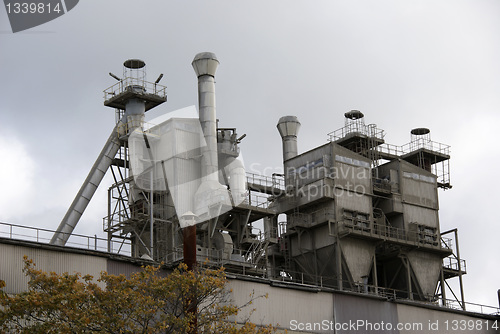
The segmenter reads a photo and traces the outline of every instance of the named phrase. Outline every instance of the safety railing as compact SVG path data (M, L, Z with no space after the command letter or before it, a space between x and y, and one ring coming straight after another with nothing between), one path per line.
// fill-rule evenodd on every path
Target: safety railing
M408 244L412 244L420 247L422 246L452 250L450 249L451 242L449 238L440 237L437 233L429 233L425 231L415 230L417 231L408 231L402 228L393 227L389 225L373 223L367 220L359 219L356 217L346 217L341 221L337 222L333 221L329 221L329 228L331 236L337 233L344 234L349 234L353 233L368 236L401 242Z
M413 139L410 143L405 144L401 148L404 153L409 153L417 150L423 148L431 151L440 153L445 155L449 155L450 151L450 146L448 145L437 142L423 138Z
M143 220L144 222L149 221L150 215L150 205L145 201L141 202L137 202L130 206L120 210L116 210L110 215L103 218L103 230L106 232L114 232L124 227L124 225L133 221ZM156 204L153 205L153 218L156 219L164 219L163 220L171 218L169 215L170 212L174 212L174 207L170 205Z
M490 315L500 315L500 308L476 303L465 302L465 310L471 312ZM464 310L462 303L456 300L450 299L445 300L441 299L438 301L440 302L439 306L457 310Z
M334 219L335 215L335 211L330 209L321 209L312 212L306 213L293 213L288 215L288 219L287 223L288 227L293 227L297 226L304 227L310 227L318 223L322 223L326 221L330 221Z
M279 229L277 227L273 227L269 229L264 231L262 234L263 234L263 238L264 240L275 239L279 237L280 235Z
M409 294L407 291L377 286L363 282L351 282L347 280L340 280L335 276L317 275L283 269L278 271L271 280L277 282L295 284L299 284L313 289L318 288L324 288L382 297L395 301L403 301L436 306L440 307L467 311L491 315L500 315L500 308L497 307L467 302L463 305L456 300L450 299L444 299L434 295L419 295L415 292Z
M218 249L204 248L198 247L196 256L198 264L204 263L213 266L228 264L228 263L252 266L258 265L256 260L260 258L254 253L261 250L257 247L251 251L242 249L232 249L232 252L228 253L223 249ZM175 263L182 262L184 258L183 251L183 247L176 247L174 250L168 253L165 258L166 263Z
M464 274L466 271L466 262L464 259L460 259L460 261L454 256L453 255L443 259L443 267L452 270L457 271L461 270Z
M345 137L352 133L363 135L369 137L375 138L382 141L385 135L383 130L378 128L373 124L366 125L361 123L354 122L334 131L327 134L328 138L330 142L336 141Z
M450 145L445 144L424 138L419 138L403 145L396 145L385 143L381 144L376 147L377 152L388 155L395 156L401 156L415 151L421 148L446 155L450 155ZM382 140L384 137L384 131L380 129L373 127L373 125L355 124L356 125L350 124L327 134L328 136L328 141L333 142L342 139L350 134L354 133Z
M130 241L109 241L105 238L98 237L97 235L91 236L72 233L71 234L65 246L102 252L109 252L127 256L131 256L131 246ZM48 229L12 224L0 222L0 237L10 239L27 241L48 244L56 231Z
M403 147L401 146L385 143L378 146L377 147L378 152L383 153L394 156L400 156L404 154Z
M251 206L267 209L268 208L270 203L268 199L269 196L261 193L251 192L249 192L248 199L248 204Z
M372 178L373 182L373 190L376 191L389 194L392 192L392 186L389 180L388 179Z
M247 182L252 184L259 185L265 187L278 189L283 191L285 188L284 180L284 176L276 174L269 176L258 174L248 172L246 173L247 181Z
M104 90L104 99L107 100L128 90L133 90L137 92L139 90L143 93L153 94L163 98L165 98L167 94L166 91L167 87L165 86L150 82L140 79L132 77L126 77L113 85Z

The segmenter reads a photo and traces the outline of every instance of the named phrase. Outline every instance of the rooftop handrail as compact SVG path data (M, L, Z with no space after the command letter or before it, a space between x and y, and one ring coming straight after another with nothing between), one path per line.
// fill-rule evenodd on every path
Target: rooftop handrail
M410 142L401 146L403 153L406 154L417 150L421 148L447 155L449 155L450 151L450 145L445 144L438 142L422 138L418 138L413 140Z
M269 195L261 195L260 193L250 192L249 191L248 200L249 198L248 204L252 206L267 209L269 205L268 196Z
M223 264L228 261L233 261L245 263L253 265L258 264L254 261L259 257L253 252L258 249L257 247L251 250L240 249L234 248L231 253L229 257L223 257L224 251L223 249L210 249L208 248L198 249L197 254L198 262L202 263L204 262L208 265L212 265ZM171 252L167 254L167 260L174 262L181 261L183 260L183 247L179 246L174 248Z
M122 93L128 89L128 87L139 86L144 87L145 93L157 95L163 98L167 95L166 91L167 87L162 85L151 82L145 80L132 77L125 77L125 78L109 87L104 90L104 99L107 100L117 95Z
M452 248L452 244L453 240L450 238L445 237L441 237L441 248L453 249Z
M356 217L343 217L343 219L337 222L338 224L339 232L348 231L348 233L359 233L365 235L371 235L375 237L390 238L410 244L431 246L446 249L450 249L448 242L449 239L440 237L438 233L429 233L419 230L413 231L384 224L370 223L370 221ZM333 227L330 225L330 233L333 233ZM330 221L330 224L335 224L335 221ZM446 242L442 242L444 238Z
M277 188L282 190L285 188L284 185L284 177L275 174L272 176L270 176L248 172L246 173L247 181L248 183L252 183L258 185Z
M384 139L384 130L377 128L371 124L368 125L356 123L352 123L331 132L326 135L329 137L328 141L332 142L343 138L349 134L354 133L358 133L366 136L380 139Z
M427 139L428 138L417 138L408 143L401 145L397 145L385 143L378 145L376 149L380 152L383 153L399 156L412 152L421 148L447 155L450 155L450 145L445 144ZM328 141L332 142L343 138L352 133L358 133L370 137L382 139L384 138L384 131L371 125L357 124L355 127L352 123L326 134L328 137Z
M379 152L393 155L400 156L404 154L405 153L403 150L402 146L400 146L392 144L387 143L383 143L376 148Z
M392 190L392 186L389 180L389 179L376 178L374 177L372 178L373 182L373 188L376 189L385 190L390 192Z
M8 239L29 241L48 244L56 231L49 229L0 222L0 237L4 237ZM77 248L97 251L102 252L108 252L108 240L105 238L96 237L98 235L90 236L73 233L70 233L70 237L66 245ZM111 249L109 252L117 254L129 256L131 255L130 247L131 242L120 241L110 241ZM114 245L117 245L117 251L112 251ZM124 244L127 247L123 247Z
M464 259L460 259L460 263L458 260L455 256L450 256L443 259L443 267L449 269L458 271L459 269L463 272L466 272L466 262Z
M410 298L407 291L381 287L362 282L356 282L352 283L347 280L341 280L342 284L342 291L346 291L384 297L390 300L399 301L408 301L433 305L439 307L463 310L461 303L456 300L440 298L434 295L424 295L425 301L414 300ZM282 269L279 277L274 278L286 283L287 282L306 285L311 287L324 288L330 288L334 290L340 290L338 286L339 281L336 276L330 276L316 275ZM467 311L491 315L500 315L500 308L476 303L465 302L465 308ZM416 292L412 295L416 296Z

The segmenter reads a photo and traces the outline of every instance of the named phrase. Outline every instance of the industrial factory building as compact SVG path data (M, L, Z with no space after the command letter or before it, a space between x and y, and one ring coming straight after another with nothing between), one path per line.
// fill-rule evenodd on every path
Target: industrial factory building
M298 150L300 120L294 116L282 116L276 124L282 140L283 155L283 174L258 175L247 172L240 156L239 144L244 137L234 128L219 128L215 107L215 75L219 62L212 52L197 54L192 64L198 79L199 118L182 117L163 119L147 124L144 120L145 112L167 101L166 88L160 84L161 75L155 82L147 82L145 62L137 59L125 60L122 77L112 75L118 82L105 90L105 106L115 109L116 124L88 176L49 243L39 236L47 231L5 224L9 229L0 236L2 263L0 278L7 283L6 292L17 293L27 288L27 281L21 270L23 254L33 258L40 268L60 272L66 271L97 275L102 271L117 274L134 272L143 264L164 262L171 269L185 260L185 230L194 231L191 240L197 261L209 266L226 268L235 304L244 304L250 292L270 295L267 300L257 300L251 320L258 324L276 324L292 333L319 333L380 332L389 333L472 332L459 324L475 324L473 333L496 333L500 315L498 307L477 307L464 301L462 276L466 274L466 263L460 256L457 229L443 232L440 228L438 190L450 188L450 146L433 141L428 128L409 129L409 143L399 146L384 142L385 132L374 124L367 124L362 111L352 110L338 116L343 126L329 134L325 144L304 152ZM107 239L74 235L73 231L98 186L108 187L108 213L103 223ZM112 173L114 184L100 184L106 173ZM19 240L15 234L30 235ZM84 240L85 248L74 246Z

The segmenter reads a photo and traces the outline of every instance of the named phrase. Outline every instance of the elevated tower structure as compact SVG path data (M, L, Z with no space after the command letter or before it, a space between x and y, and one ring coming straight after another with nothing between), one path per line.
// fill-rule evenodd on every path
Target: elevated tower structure
M284 167L287 192L277 198L274 204L277 212L286 214L286 233L281 241L280 253L275 246L273 261L274 275L285 275L291 279L305 281L311 284L320 284L343 290L371 291L377 294L384 294L390 291L400 297L434 303L439 297L445 304L445 279L458 276L462 287L462 277L465 272L465 262L459 258L457 249L453 249L449 233L440 231L438 212L438 186L449 190L449 146L431 141L429 129L419 128L411 131L411 143L401 146L390 145L384 142L384 132L374 124L365 125L363 112L355 110L345 113L345 126L329 134L329 143L300 154L296 152L284 160ZM288 146L280 130L283 139L284 157ZM460 304L465 305L462 289Z

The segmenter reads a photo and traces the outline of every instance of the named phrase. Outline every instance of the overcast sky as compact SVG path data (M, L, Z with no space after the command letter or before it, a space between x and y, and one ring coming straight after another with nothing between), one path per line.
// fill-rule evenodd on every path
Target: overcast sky
M327 142L327 133L344 126L344 112L354 109L362 110L367 124L374 123L386 131L386 142L397 145L409 143L411 128L429 127L433 140L451 145L451 191L439 191L441 231L458 227L462 257L468 261L465 279L465 300L499 307L496 292L500 287L500 220L496 211L500 202L498 170L500 147L497 137L500 118L500 0L328 1L166 1L84 0L62 17L24 32L12 34L4 7L0 11L0 221L56 229L114 126L114 110L103 106L103 90L116 82L107 73L121 75L123 61L132 57L146 60L148 78L153 81L164 72L162 83L168 86L168 102L149 112L149 118L197 103L197 84L191 62L197 52L213 51L221 62L216 76L217 110L220 127L236 127L239 134L247 134L241 145L245 164L250 171L276 171L282 166L281 142L275 125L282 115L296 115L302 124L299 136L299 153ZM107 213L107 189L112 181L106 177L76 229L76 233L102 236L102 219Z

